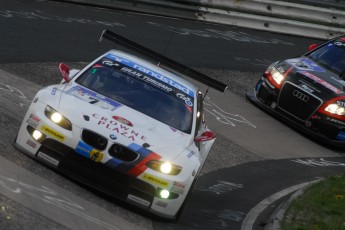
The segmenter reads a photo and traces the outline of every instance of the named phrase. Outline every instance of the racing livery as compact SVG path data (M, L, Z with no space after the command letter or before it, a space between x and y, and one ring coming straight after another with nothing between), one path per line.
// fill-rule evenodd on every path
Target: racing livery
M309 47L309 52L300 57L276 62L270 65L256 85L254 90L250 90L247 94L248 98L257 105L276 116L286 121L317 140L323 143L338 147L345 147L345 95L344 91L345 83L344 79L345 73L345 37L337 37L325 43L318 47L314 44Z
M140 52L146 59L118 50L111 50L98 58L80 71L71 70L64 64L60 64L59 69L63 76L61 84L45 87L37 93L26 114L15 141L14 146L26 154L71 177L96 188L103 192L124 200L165 218L176 219L183 209L183 205L206 159L215 140L215 133L208 129L203 118L202 95L198 88L180 76L194 77L206 80L211 87L225 90L226 86L190 69L190 75L179 74L180 68L188 68L115 34L110 31L104 31L102 36ZM157 66L155 62L167 67Z

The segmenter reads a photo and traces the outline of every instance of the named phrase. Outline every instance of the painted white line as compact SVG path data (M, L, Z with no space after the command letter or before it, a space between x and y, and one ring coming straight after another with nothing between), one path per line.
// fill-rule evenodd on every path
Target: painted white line
M281 198L287 195L305 187L309 185L317 182L321 180L322 179L318 179L310 182L307 182L292 186L288 188L278 192L266 198L259 203L253 208L250 211L246 216L242 223L241 230L249 230L253 229L253 226L256 220L261 213L271 204Z

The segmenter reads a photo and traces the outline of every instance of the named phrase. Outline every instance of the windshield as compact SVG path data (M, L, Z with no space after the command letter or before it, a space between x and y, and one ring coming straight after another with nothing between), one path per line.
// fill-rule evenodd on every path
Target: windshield
M162 76L153 71L124 59L116 59L113 54L101 59L79 77L76 82L85 87L101 94L107 97L164 123L175 129L179 130L186 133L191 133L193 114L193 108L194 98L188 94L193 95L193 91L186 91L184 87L172 80L168 81L162 81L156 77L158 76L162 78ZM169 79L164 76L164 80Z
M320 65L337 74L341 77L345 72L345 43L342 39L338 39L324 46L309 54L308 57Z

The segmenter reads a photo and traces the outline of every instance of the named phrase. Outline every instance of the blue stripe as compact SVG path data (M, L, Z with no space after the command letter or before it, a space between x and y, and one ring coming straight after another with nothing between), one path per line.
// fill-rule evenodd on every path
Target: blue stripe
M87 158L90 158L90 154L89 154L93 149L92 147L80 141L79 142L75 150L78 153L83 156Z

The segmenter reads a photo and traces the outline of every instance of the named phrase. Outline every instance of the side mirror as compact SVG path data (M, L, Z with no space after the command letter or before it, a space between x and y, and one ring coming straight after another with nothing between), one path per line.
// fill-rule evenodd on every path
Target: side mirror
M195 142L199 143L202 142L208 141L214 139L216 137L216 133L215 133L211 131L205 131L205 132L195 138Z
M60 63L59 66L59 70L63 77L64 81L68 83L71 80L70 76L70 72L69 68L66 64L62 63Z
M308 51L310 51L318 47L318 45L316 44L312 44L308 47Z

